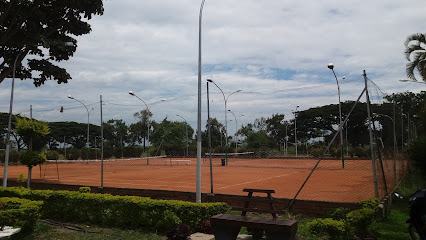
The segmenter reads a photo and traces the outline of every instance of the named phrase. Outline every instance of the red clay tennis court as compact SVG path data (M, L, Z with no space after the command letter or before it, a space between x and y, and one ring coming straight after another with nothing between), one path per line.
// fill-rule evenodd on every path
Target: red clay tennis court
M229 158L228 166L222 166L221 158L214 158L212 166L213 178L213 193L222 194L242 195L243 188L275 189L274 197L281 198L293 198L316 163L318 159L253 159ZM103 187L113 187L164 190L196 192L196 158L168 158L150 158L147 166L147 158L105 160L103 166ZM371 160L346 160L344 170L341 160L322 160L301 192L297 199L342 202L358 202L375 196L372 166ZM90 160L89 162L50 162L33 168L32 175L32 180L54 183L94 186L101 186L101 161ZM210 193L211 188L209 159L202 159L202 179L201 184L203 193ZM8 169L8 181L15 181L20 173L27 175L27 168L23 166L15 166L11 165Z

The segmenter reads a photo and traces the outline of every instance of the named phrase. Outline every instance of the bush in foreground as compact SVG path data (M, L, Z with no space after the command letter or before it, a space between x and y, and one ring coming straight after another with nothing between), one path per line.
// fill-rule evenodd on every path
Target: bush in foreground
M228 206L224 203L196 203L173 200L154 200L146 197L126 196L114 196L107 194L102 194L84 193L69 191L35 190L30 190L22 188L0 188L0 196L25 198L32 200L39 200L44 201L41 211L42 217L60 221L64 221L76 223L97 224L95 225L132 229L141 229L152 231L165 232L181 224L185 224L194 230L205 219L217 214L227 212Z

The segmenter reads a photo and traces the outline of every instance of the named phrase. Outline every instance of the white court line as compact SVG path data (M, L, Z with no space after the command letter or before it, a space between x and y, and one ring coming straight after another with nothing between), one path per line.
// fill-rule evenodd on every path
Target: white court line
M300 173L296 171L297 172L293 172L289 173L283 175L275 176L268 178L252 181L240 183L241 184L227 185L228 186L217 188L220 189L224 189L226 188L238 186L252 183L257 182L259 182L269 180L274 178L278 178L289 175L296 173Z

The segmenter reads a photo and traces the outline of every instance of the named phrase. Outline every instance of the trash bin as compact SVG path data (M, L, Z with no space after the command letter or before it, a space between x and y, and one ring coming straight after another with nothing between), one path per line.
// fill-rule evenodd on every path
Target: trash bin
M221 161L221 165L224 166L225 166L225 162L226 163L224 158L222 158Z

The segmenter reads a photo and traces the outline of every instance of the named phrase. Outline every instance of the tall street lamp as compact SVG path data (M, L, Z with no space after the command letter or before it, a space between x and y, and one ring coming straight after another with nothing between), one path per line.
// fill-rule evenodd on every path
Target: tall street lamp
M224 99L225 111L224 110L225 116L225 141L226 159L226 165L228 165L228 144L227 137L228 139L227 132L227 102L229 98L231 95L243 91L240 89L231 93L226 97L223 91L213 80L209 79L206 80L211 83L212 83L220 90L222 94Z
M197 203L201 203L201 67L201 34L202 26L201 28L202 13L205 0L202 0L200 7L199 16L199 25L198 58L198 96L197 119L197 157L196 180L196 201Z
M344 168L344 152L343 137L343 133L342 128L343 130L342 123L342 115L341 106L340 93L340 89L339 82L336 75L334 71L334 67L333 63L329 63L328 66L329 69L331 69L335 77L337 85L338 90L339 108L339 122L340 136L341 154L342 164L342 168Z
M189 141L188 136L187 123L186 119L179 115L175 115L181 118L185 121L186 139L186 156L188 156L188 143Z
M86 151L86 158L87 162L86 162L88 165L88 160L89 144L89 111L86 105L77 99L76 99L70 95L68 95L68 98L76 101L83 105L86 109L88 118L87 129L87 134Z
M295 148L296 158L298 154L297 141L297 115L298 111L297 110L299 107L299 105L297 105L296 110L292 113L294 113L295 127L294 133L295 135L295 141L294 146L295 144Z
M237 119L234 113L229 109L227 110L233 115L235 119L236 131L234 135L235 145L235 153L237 153L237 141L236 137L238 129L237 124Z
M14 87L15 77L16 67L17 61L21 53L18 53L15 59L13 67L12 82L11 90L10 105L9 111L8 130L6 140L6 148L5 157L4 168L3 183L3 187L7 187L8 164L10 153L10 137L11 131L12 113L13 103Z
M150 155L149 149L150 143L149 139L150 133L150 111L148 106L144 100L143 100L134 93L132 91L128 91L129 95L134 96L144 103L146 107L147 115L147 165L149 165L149 153ZM157 101L158 102L162 102L166 100L161 99L163 100ZM156 103L155 101L154 103Z

